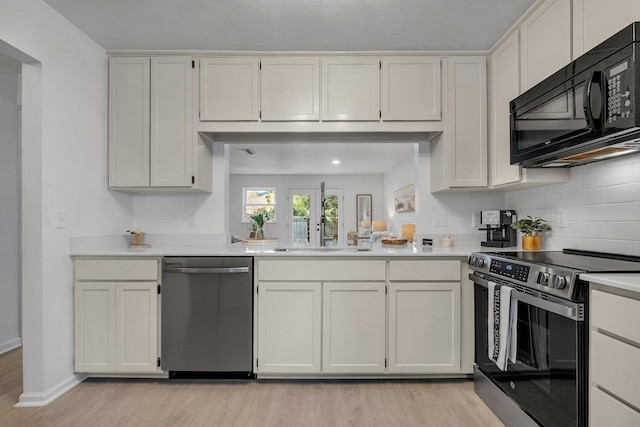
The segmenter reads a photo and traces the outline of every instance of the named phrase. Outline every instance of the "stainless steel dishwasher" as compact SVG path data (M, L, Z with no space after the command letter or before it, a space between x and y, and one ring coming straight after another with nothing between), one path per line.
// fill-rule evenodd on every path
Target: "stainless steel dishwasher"
M253 257L165 257L163 261L161 355L161 365L163 370L169 371L169 378L253 378L252 366L253 302Z

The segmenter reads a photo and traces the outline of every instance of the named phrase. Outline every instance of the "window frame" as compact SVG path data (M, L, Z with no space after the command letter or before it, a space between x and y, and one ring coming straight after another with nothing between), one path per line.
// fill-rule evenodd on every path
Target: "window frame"
M277 188L269 186L270 187L261 187L254 186L250 187L242 187L242 223L250 223L251 221L247 216L247 206L256 207L272 207L274 214L272 218L267 222L272 223L277 223L277 212L276 208L277 192ZM273 203L267 204L247 204L247 192L255 192L257 191L268 191L273 193Z

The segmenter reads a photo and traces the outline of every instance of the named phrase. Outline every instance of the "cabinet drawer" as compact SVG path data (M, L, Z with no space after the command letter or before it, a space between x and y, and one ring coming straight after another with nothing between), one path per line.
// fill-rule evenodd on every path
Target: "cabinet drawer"
M640 343L640 315L640 300L633 299L596 290L593 290L591 296L591 323L594 327L605 330L635 342Z
M592 381L607 390L625 400L636 407L640 407L640 363L640 349L597 332L591 332L591 365L590 372Z
M633 427L640 426L640 412L638 412L595 387L591 387L590 398L590 425L594 427L606 426L627 427Z
M431 281L435 280L439 281L444 280L459 281L461 277L460 261L454 260L413 261L409 260L404 261L399 260L395 261L390 261L390 281L408 280L415 281Z
M276 280L281 281L304 280L326 281L330 280L385 281L385 260L311 260L298 259L294 260L258 260L258 280Z
M81 259L75 261L75 280L110 280L114 281L127 280L145 280L154 281L158 280L158 259Z

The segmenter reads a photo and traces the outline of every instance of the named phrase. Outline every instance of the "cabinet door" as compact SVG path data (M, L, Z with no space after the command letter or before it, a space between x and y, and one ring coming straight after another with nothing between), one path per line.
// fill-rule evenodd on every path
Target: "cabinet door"
M255 57L239 57L237 58L200 58L200 121L259 121L259 59Z
M268 283L260 282L258 291L258 333L257 354L258 360L257 367L258 373L319 373L321 369L321 283Z
M487 165L487 108L486 79L486 57L474 56L448 58L448 121L446 141L448 151L447 162L449 177L449 187L486 187L488 182Z
M382 119L387 121L396 120L441 120L441 61L439 57L386 56L382 58Z
M381 373L385 371L385 350L386 346L385 333L386 316L385 301L385 283L323 283L323 373Z
M571 0L546 0L520 25L521 43L521 86L523 92L530 88L569 63L572 59L571 28Z
M332 121L369 120L380 121L380 59L376 57L322 57L322 120Z
M492 185L497 186L519 181L521 177L521 168L517 165L510 165L510 111L509 102L520 94L520 57L519 34L517 30L499 46L491 57L491 89L492 93L491 106L491 128L490 149L492 177Z
M115 292L115 282L84 282L75 284L75 372L114 372L116 368L116 337L115 307L116 303Z
M147 56L143 58L129 57L111 57L109 61L109 187L148 187L150 183L150 158L149 143L150 121L150 60Z
M391 283L389 289L389 372L396 373L457 373L461 371L460 354L461 333L460 328L460 282L453 283Z
M187 56L173 56L169 57L151 57L151 95L150 99L151 117L150 151L151 159L151 186L158 187L191 187L192 183L193 144L192 121L192 58Z
M637 0L573 0L574 54L574 59L586 52L635 21L640 21L640 2Z
M320 59L308 57L271 57L261 59L261 117L263 121L288 121L319 120L320 116L319 109L320 89Z
M159 370L157 365L158 349L158 316L157 309L158 303L157 282L121 282L116 284L115 301L116 352L115 367L117 372L155 372Z

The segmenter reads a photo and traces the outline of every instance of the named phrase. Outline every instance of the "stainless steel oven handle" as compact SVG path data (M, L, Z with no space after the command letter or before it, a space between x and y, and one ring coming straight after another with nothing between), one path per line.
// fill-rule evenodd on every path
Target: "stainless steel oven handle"
M554 302L542 299L517 291L512 293L512 295L515 299L524 303L559 315L573 320L580 321L584 321L584 311L582 306L583 305L569 302L564 303L558 302ZM469 278L475 283L488 289L488 283L489 281L469 273Z
M237 267L215 268L197 268L199 267L187 268L167 267L162 270L165 272L178 273L201 274L226 274L245 273L249 273L249 267Z

